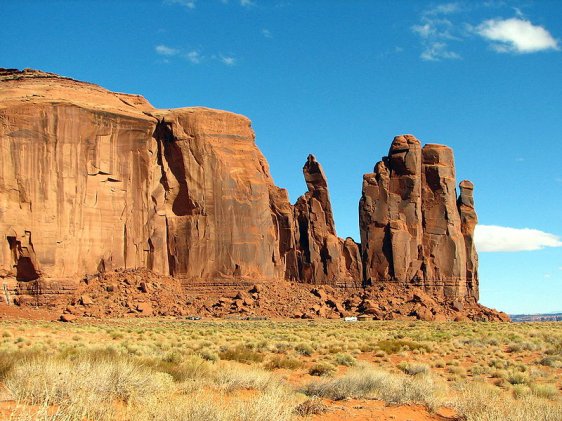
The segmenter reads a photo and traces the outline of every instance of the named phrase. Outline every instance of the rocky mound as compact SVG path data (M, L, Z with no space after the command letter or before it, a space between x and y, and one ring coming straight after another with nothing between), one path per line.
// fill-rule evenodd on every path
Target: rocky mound
M463 320L477 320L504 321L509 320L505 314L484 308L474 301L467 303L458 301L447 304L437 301L417 287L396 285L351 289L336 288L329 286L311 286L300 283L283 281L272 285L257 284L233 285L209 291L202 286L197 288L183 286L176 278L155 274L145 269L108 272L83 279L78 289L67 302L56 306L56 311L62 312L62 320L71 321L78 317L109 317L188 316L246 318L337 318L360 315L373 320L424 320L428 321Z

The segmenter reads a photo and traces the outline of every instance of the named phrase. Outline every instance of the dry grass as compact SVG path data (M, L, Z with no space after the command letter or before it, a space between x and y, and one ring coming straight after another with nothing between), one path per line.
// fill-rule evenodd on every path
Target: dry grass
M442 405L453 405L459 415L468 421L509 420L560 420L562 395L562 323L521 324L376 322L348 324L337 321L174 321L163 319L143 319L70 324L9 321L0 321L0 381L20 404L11 417L18 420L177 420L287 420L324 411L320 399L377 399L392 404L418 403L432 410Z
M376 398L392 404L408 404L412 403L424 405L431 409L435 409L444 402L444 385L427 375L416 376L415 378L403 375L395 374L373 368L363 363L359 368L348 371L344 376L329 380L308 383L303 390L306 395L314 397L323 397L335 400L351 398L359 399L364 398Z

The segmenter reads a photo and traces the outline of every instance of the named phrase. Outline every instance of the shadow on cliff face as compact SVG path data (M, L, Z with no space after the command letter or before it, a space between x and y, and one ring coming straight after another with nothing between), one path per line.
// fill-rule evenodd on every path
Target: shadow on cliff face
M168 174L163 165L165 161L177 184L177 193L172 204L172 212L177 216L182 216L198 214L199 209L197 205L190 196L189 189L186 177L186 170L183 158L183 153L182 149L173 133L172 124L163 120L157 123L153 136L156 140L158 145L158 162L162 173L161 182L168 194L174 188L168 179Z
M17 240L17 238L13 236L8 236L7 239L12 254L14 266L16 269L16 279L19 281L32 281L39 278L39 274L36 269L27 247L22 247L21 242ZM31 253L33 253L32 249Z

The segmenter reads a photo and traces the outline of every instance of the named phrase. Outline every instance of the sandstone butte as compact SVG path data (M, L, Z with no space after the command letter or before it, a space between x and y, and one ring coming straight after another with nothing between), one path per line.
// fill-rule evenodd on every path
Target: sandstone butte
M326 175L314 155L309 155L302 169L308 190L292 206L286 190L275 186L266 160L256 145L250 120L238 114L200 107L157 110L142 96L111 92L99 86L35 70L0 69L0 278L3 284L2 301L23 305L32 301L50 306L59 305L71 319L72 314L103 316L119 300L127 301L128 312L167 314L164 308L173 307L175 312L200 311L219 316L237 312L260 315L260 310L287 317L338 316L365 313L377 318L465 319L506 320L507 315L478 305L478 260L473 241L476 220L472 182L462 181L457 198L453 152L447 146L430 144L423 147L413 135L396 136L388 153L363 180L363 190L359 205L361 243L337 237ZM166 292L166 281L175 292L166 303L155 298L140 299L134 294L160 288L160 296ZM277 310L269 291L276 291L277 299L292 301L301 313ZM91 282L93 277L101 283L110 278L116 281L101 292ZM129 285L142 274L144 281L133 291L119 285ZM201 304L189 298L190 292L200 291ZM107 292L122 291L122 296L109 300Z

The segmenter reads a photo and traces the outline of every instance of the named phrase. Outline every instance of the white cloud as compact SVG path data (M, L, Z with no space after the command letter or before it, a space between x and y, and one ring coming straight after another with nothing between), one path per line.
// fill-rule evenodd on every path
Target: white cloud
M459 3L454 2L452 3L447 3L438 5L425 11L426 16L427 15L431 15L448 14L460 12L461 8Z
M476 247L479 252L511 252L539 250L548 247L562 247L562 242L559 236L534 229L524 228L517 228L489 225L477 225L475 232L475 241Z
M428 61L438 61L442 59L460 59L461 57L460 55L452 51L449 51L446 43L440 42L433 42L427 44L425 49L420 56L423 60Z
M264 37L268 38L272 38L272 34L271 31L265 28L264 27L261 32Z
M165 0L165 3L168 4L177 4L185 7L189 9L195 9L196 5L196 0Z
M173 56L178 54L179 50L162 44L161 45L157 45L155 48L156 53L160 55L167 56Z
M252 0L240 0L240 5L244 7L248 7L255 6L255 2Z
M449 46L449 41L459 41L462 39L457 33L459 28L444 16L460 12L461 9L458 3L445 3L425 10L421 15L419 24L412 26L411 29L413 33L419 36L423 49L420 56L423 60L430 61L438 61L444 59L457 59L461 58L459 54L451 50Z
M476 32L483 37L493 42L492 47L497 52L506 52L529 53L553 49L554 50L559 50L558 42L544 27L532 24L530 21L519 18L512 18L508 19L493 19L487 20L482 23L476 28Z
M235 57L229 56L220 55L219 58L222 63L228 66L233 66L236 64L236 60Z
M203 58L203 57L198 51L194 50L191 51L185 54L185 58L193 64L200 64Z

